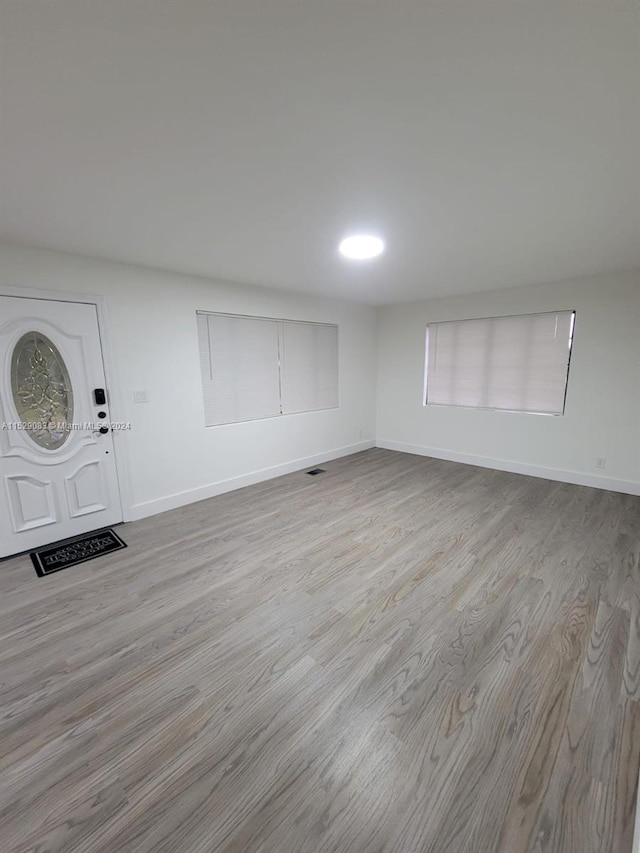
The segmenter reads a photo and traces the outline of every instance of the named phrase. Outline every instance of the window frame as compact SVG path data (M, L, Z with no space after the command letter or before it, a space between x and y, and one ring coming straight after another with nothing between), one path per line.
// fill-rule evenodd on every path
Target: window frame
M563 417L566 413L567 399L571 364L573 353L577 315L576 308L563 308L550 311L527 312L515 314L459 318L432 322L426 324L424 346L424 368L422 404L424 408L463 409L470 411L497 412L548 417ZM454 403L429 402L428 396L429 386L429 333L430 327L452 323L458 324L475 321L486 321L547 315L557 315L560 314L571 314L569 334L567 364L564 376L564 387L562 411L554 412L544 412L515 408L469 405Z

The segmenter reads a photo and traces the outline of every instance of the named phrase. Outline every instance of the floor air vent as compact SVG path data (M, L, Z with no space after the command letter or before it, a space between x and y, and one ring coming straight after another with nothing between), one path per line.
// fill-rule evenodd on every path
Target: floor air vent
M314 468L306 473L312 476L315 476L319 474L325 473L325 469L318 468Z

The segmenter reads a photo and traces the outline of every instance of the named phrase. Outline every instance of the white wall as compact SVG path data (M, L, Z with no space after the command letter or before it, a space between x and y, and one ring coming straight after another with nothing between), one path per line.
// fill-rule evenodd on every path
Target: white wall
M0 245L0 286L105 295L115 372L113 392L116 419L132 421L132 431L117 436L127 518L139 517L367 447L376 442L381 446L640 494L640 272L378 308L377 384L377 426L376 421L376 317L371 307L262 288L231 284L52 252ZM211 428L204 428L195 316L196 309L338 323L340 327L340 409ZM431 321L563 309L578 310L566 413L558 418L422 406L425 325ZM133 404L134 389L148 390L148 404ZM595 470L596 457L608 459L604 472Z
M375 309L365 306L243 285L225 283L64 254L0 245L0 287L43 288L53 290L105 296L115 372L112 413L117 420L131 421L132 431L117 434L117 455L123 478L126 518L136 518L374 445L375 433ZM196 326L196 309L333 323L340 326L340 408L205 429ZM149 403L133 404L133 390L148 390Z
M377 442L379 446L552 478L640 494L640 272L475 294L379 308L378 317ZM577 314L565 416L551 417L422 405L425 329L428 322L555 310L576 308ZM595 469L596 457L607 458L605 471Z

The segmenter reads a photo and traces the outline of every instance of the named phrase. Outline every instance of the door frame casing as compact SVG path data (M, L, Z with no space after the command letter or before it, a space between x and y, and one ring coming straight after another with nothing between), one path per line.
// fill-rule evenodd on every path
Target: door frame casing
M115 371L108 328L108 317L105 297L101 295L76 293L38 288L0 285L0 296L4 296L49 301L89 304L95 306L103 365L112 421L124 422L123 408L119 387L115 381ZM113 449L118 490L118 502L123 521L130 521L130 508L132 504L132 491L128 468L124 463L124 454L119 444L123 439L124 433L113 431Z

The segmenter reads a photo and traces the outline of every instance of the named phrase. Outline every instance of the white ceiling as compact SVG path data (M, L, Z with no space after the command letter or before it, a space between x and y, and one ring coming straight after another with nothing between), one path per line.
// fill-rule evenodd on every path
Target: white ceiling
M277 286L378 303L520 285L640 266L640 26L637 0L126 0L0 0L2 31L2 140L0 236L7 240L238 281ZM362 227L383 234L389 248L380 261L348 264L336 255L339 238Z

